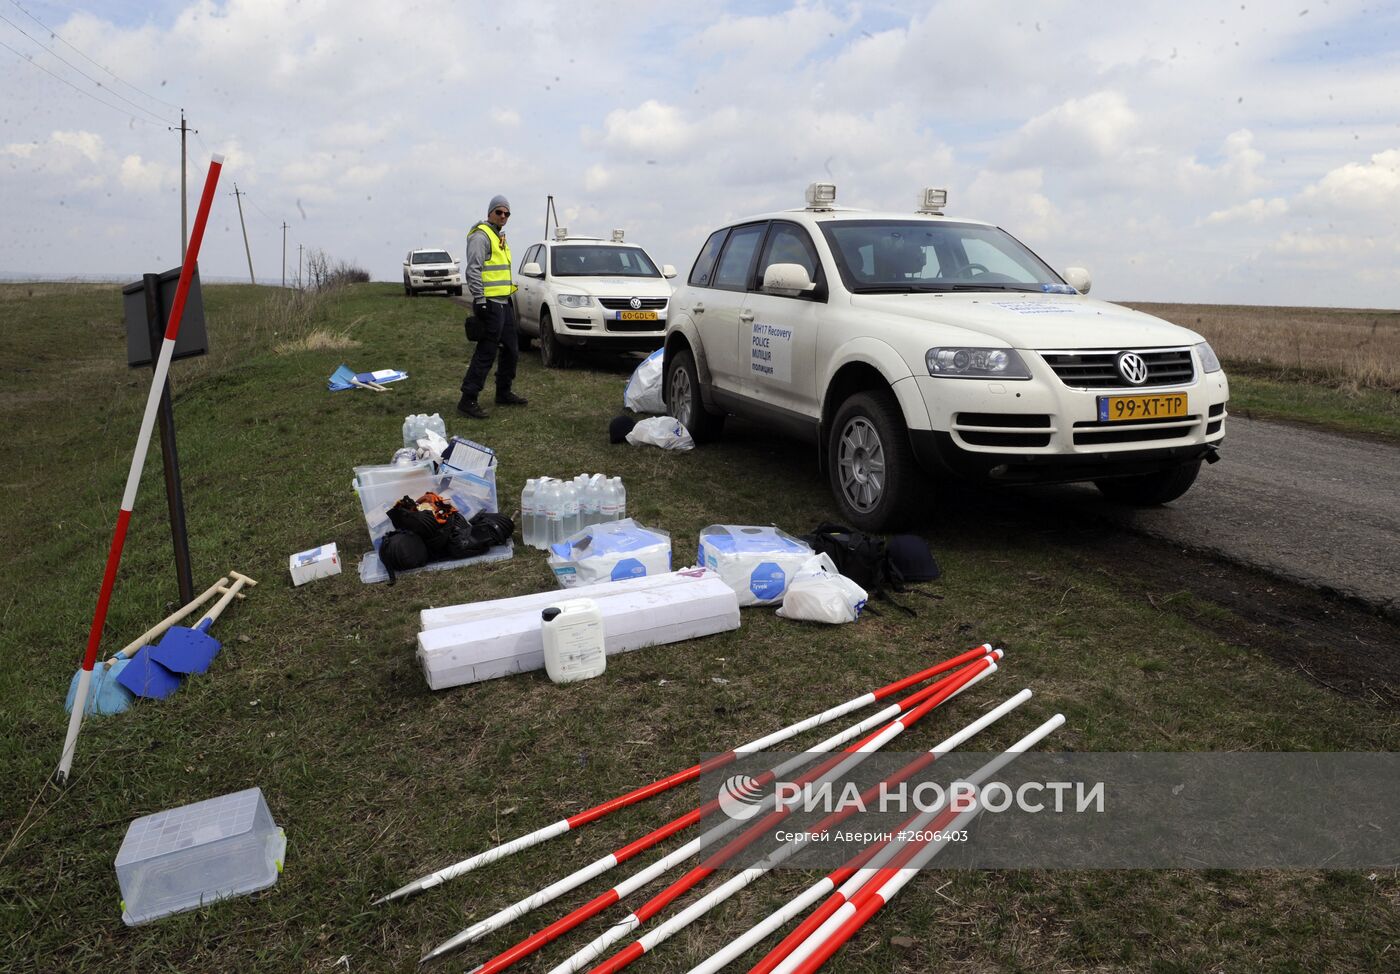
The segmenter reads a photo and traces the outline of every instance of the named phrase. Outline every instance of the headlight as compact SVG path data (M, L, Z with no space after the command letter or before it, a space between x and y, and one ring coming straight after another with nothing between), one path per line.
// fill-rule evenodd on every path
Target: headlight
M926 364L930 375L948 377L1030 379L1029 371L1016 351L1012 349L968 347L935 347L926 352Z
M1195 346L1204 373L1220 372L1222 368L1220 361L1208 342L1201 342Z
M589 306L592 302L592 298L587 295L565 294L559 294L558 299L560 305L567 308L581 308Z

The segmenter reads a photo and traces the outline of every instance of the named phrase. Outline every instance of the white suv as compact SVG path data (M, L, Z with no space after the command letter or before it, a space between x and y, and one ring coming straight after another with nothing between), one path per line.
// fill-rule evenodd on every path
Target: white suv
M1203 460L1214 462L1223 436L1229 386L1217 358L1201 335L1154 317L1087 297L1089 274L1079 267L1058 274L1005 231L985 223L942 216L943 190L926 190L918 213L874 213L836 207L832 184L812 184L806 208L753 217L712 233L675 298L666 334L663 389L670 410L700 442L718 435L728 412L813 441L845 520L864 530L887 530L932 507L932 496L920 472L1003 484L1093 481L1110 500L1145 505L1175 500L1191 486Z
M463 292L463 282L460 264L444 249L418 249L408 252L403 265L403 283L405 295L410 297L426 291L440 290L452 295L461 296Z
M672 289L668 279L677 276L673 265L658 267L641 247L623 243L623 231L614 230L611 239L569 236L566 228L557 229L555 239L533 245L522 254L516 280L515 306L520 333L527 339L538 338L544 367L557 368L566 365L571 347L601 347L621 351L658 349L663 341Z

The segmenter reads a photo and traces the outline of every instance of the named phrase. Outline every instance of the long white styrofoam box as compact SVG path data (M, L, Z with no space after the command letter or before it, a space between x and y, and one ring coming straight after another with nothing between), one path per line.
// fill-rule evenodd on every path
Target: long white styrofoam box
M648 590L721 577L713 569L693 567L667 573L661 573L616 581L600 582L576 586L565 592L554 590L501 599L426 609L420 612L420 629L426 630L451 626L476 619L528 609L538 612L565 598L594 598L627 592Z
M480 603L484 613L470 620L425 630L418 637L418 657L429 687L434 690L544 668L541 611L564 598L579 598L579 589ZM710 571L666 585L646 589L624 588L624 582L596 586L609 591L590 593L603 617L605 651L609 655L708 635L740 627L738 598L730 587ZM505 603L531 602L503 609Z

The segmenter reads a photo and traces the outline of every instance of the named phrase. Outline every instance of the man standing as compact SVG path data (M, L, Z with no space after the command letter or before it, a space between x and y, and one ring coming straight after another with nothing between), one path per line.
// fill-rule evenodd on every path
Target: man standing
M478 399L492 365L496 363L496 383L495 402L499 405L526 405L527 399L512 392L519 356L516 324L512 299L516 286L512 283L511 256L503 228L510 216L510 204L504 196L496 195L489 203L487 218L472 228L467 237L465 263L465 283L472 298L473 314L481 334L461 385L462 395L457 407L459 414L484 420L490 415L481 408Z

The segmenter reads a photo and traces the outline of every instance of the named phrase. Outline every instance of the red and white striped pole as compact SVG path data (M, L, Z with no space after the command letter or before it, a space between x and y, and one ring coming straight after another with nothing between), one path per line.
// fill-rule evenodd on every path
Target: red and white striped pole
M721 807L716 798L704 804L506 908L459 932L424 956L419 963L428 963L483 937L601 875L703 819ZM533 952L665 873L670 866L695 854L741 824L736 819L710 831L535 934L476 968L471 974L494 974ZM881 725L932 696L957 679L957 673L923 689L815 745L787 763L754 779L756 789L809 761L805 754L825 753ZM1004 651L992 650L977 659L1000 659ZM953 695L976 682L975 678L960 684Z
M878 869L864 868L842 887L847 899L814 932L775 967L770 967L767 958L752 970L772 970L777 974L812 974L928 863L945 846L948 835L962 830L981 810L980 797L972 809L959 811L948 825L923 833L933 839L909 843L897 853L893 864ZM980 792L982 783L1065 723L1064 715L1056 714L965 780Z
M703 897L637 940L629 950L649 954L663 943L809 845L814 839L805 837L791 840ZM1031 690L1024 690L908 764L893 775L862 793L859 800L830 814L816 825L804 830L814 836L829 832L876 799L883 789L906 781L939 758L949 753L1031 697ZM917 812L900 828L918 830L927 826L934 816L930 813ZM917 850L909 847L904 859L911 858ZM606 964L595 970L611 969ZM902 865L904 860L897 860L895 865ZM876 854L873 846L868 855Z
M993 650L988 643L855 698L729 751L549 825L422 877L374 901L372 906L394 901L436 886L473 870L549 840L604 817L616 811L699 778L706 773L734 762L740 755L760 752L792 737L875 702L885 699L933 676L980 658Z
M110 547L92 623L64 746L54 780L59 786L67 783L115 579L134 506L162 391L165 385L199 251L223 162L222 154L213 154L179 279L169 320L161 347Z
M791 811L791 805L784 805L770 812L702 864L693 868L561 964L552 969L548 974L571 974L602 955L606 949L657 915L673 902L712 874L722 865L782 821ZM952 696L964 685L995 672L997 665L993 657L985 657L947 681L950 685L871 736L806 772L792 783L798 786L827 781L845 775ZM636 942L591 970L589 974L614 974L643 955L645 950Z

